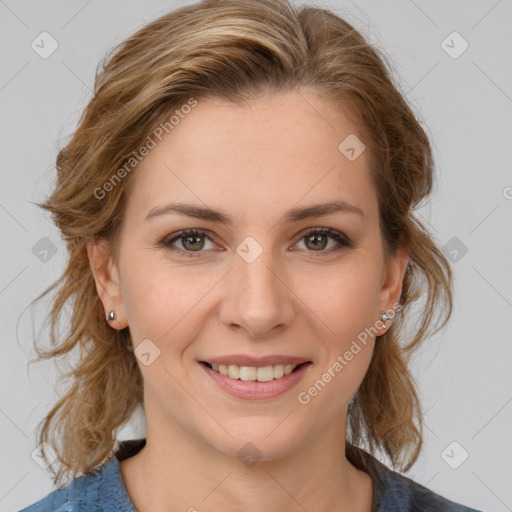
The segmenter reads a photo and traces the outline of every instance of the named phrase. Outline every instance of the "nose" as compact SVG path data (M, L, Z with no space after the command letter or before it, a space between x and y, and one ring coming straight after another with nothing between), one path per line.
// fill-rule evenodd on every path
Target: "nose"
M233 264L234 268L230 271L224 283L223 296L220 312L220 318L223 324L230 328L245 332L247 336L254 338L268 337L287 327L291 322L295 313L294 302L296 298L291 289L287 286L285 273L282 266L272 256L271 251L264 250L255 260L249 263L241 257L235 256Z

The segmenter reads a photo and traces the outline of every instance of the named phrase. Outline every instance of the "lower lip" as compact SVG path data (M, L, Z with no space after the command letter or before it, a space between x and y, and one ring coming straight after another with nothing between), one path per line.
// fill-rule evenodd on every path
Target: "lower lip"
M284 393L297 384L312 363L303 364L297 370L283 376L283 377L266 382L252 381L245 381L238 379L233 379L216 372L200 362L199 364L206 373L226 392L236 397L250 400L269 399L274 398Z

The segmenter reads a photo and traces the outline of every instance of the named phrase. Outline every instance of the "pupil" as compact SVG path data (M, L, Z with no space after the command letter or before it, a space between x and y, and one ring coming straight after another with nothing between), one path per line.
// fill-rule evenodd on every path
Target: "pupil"
M308 241L313 243L313 248L317 248L315 249L321 248L321 249L325 248L325 236L321 234L315 234L310 236ZM324 243L318 243L318 239L323 237L324 239Z
M198 241L201 237L200 235L196 235L192 236L190 235L185 238L185 242L183 243L187 244L190 240L192 240L196 242L192 242L192 247L190 248L194 249L194 244L195 246L195 247L200 249L202 248L202 244L199 243L199 247L197 244L197 239ZM185 248L187 248L186 245Z

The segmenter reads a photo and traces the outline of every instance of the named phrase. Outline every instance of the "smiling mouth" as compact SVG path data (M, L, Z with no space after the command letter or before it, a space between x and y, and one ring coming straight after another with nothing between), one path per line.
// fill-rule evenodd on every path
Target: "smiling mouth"
M249 366L241 366L233 364L226 365L224 364L214 364L204 361L200 361L200 363L214 371L234 380L250 381L267 382L281 378L296 371L303 366L311 364L310 361L301 364L269 365L259 367Z

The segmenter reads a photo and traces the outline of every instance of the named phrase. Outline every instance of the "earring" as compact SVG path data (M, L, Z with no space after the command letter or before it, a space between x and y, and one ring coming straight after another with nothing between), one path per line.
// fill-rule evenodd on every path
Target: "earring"
M391 318L391 317L388 313L382 312L380 313L382 321L386 322L390 320Z
M108 320L115 320L116 318L116 314L114 310L113 310L108 313Z

